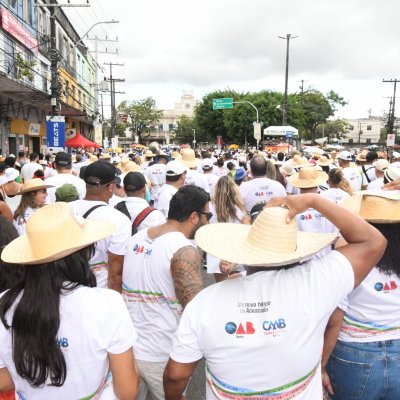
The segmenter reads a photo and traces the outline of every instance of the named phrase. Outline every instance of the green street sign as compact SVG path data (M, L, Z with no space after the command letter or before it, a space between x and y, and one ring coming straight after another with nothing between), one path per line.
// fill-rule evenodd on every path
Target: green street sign
M213 110L224 109L228 109L233 108L233 98L220 98L218 99L213 99Z

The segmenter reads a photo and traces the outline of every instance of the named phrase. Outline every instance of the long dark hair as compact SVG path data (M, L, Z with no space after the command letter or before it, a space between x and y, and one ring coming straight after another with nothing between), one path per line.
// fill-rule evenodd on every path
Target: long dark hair
M26 266L26 273L23 279L3 295L0 299L0 320L7 329L12 328L13 359L17 373L33 387L42 387L49 377L52 386L62 386L66 380L67 369L64 357L57 343L57 336L60 324L60 294L72 291L80 286L95 287L96 281L93 273L90 269L88 261L94 252L94 246L91 245L59 260L38 265ZM21 298L15 308L11 324L6 321L6 313L17 300L21 294Z
M382 272L387 275L395 274L400 278L400 265L399 261L400 257L400 223L388 224L379 224L371 223L371 225L378 229L387 240L387 246L385 251L381 259L377 264L377 267L381 273Z

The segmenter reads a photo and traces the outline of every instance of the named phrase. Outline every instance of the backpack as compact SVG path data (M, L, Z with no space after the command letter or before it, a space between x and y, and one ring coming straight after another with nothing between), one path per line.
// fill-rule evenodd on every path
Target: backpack
M151 212L155 210L155 208L149 206L145 208L139 213L135 219L132 224L132 236L137 233L138 229L137 228ZM131 219L131 217L127 208L126 203L125 201L121 201L121 202L115 205L115 209L116 209L121 212L125 215L130 219Z

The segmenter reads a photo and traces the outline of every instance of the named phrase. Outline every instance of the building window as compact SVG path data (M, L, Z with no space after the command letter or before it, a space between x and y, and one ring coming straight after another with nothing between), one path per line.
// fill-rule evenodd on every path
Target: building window
M4 37L5 52L4 53L4 63L7 74L13 76L11 77L16 77L16 70L17 68L15 60L16 56L16 49L15 42L14 42L10 39L8 37Z
M367 138L366 141L367 144L371 144L371 139L369 138Z
M174 124L169 124L169 131L172 131L174 128Z
M354 130L354 126L353 125L349 125L349 130L352 130L350 131Z
M159 124L159 131L163 131L163 124Z
M348 142L349 144L353 144L353 139L349 138Z
M372 126L371 125L367 125L367 130L370 131L372 130Z
M33 7L32 0L23 0L23 19L31 26L33 26L34 25L33 20Z
M85 109L86 109L86 96L87 95L83 94L83 103L82 108Z

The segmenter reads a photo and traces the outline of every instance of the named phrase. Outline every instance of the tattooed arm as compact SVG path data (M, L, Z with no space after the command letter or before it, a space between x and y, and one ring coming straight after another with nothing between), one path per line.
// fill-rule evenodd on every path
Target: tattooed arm
M197 293L203 289L203 285L200 268L201 264L201 258L196 248L190 245L181 248L175 253L171 261L171 273L177 297L184 309L188 303Z

